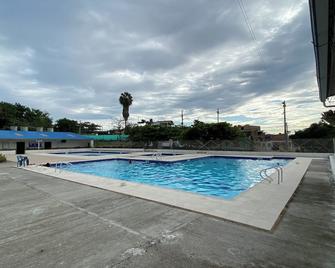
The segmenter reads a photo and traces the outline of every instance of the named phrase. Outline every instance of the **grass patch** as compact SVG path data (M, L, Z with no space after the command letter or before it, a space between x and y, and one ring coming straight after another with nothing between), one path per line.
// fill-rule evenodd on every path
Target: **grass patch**
M6 157L2 154L0 154L0 164L2 162L6 162Z

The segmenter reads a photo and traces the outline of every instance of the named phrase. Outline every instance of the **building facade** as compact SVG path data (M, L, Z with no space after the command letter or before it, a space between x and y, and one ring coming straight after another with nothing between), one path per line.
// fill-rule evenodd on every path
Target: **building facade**
M90 142L91 138L77 134L68 132L52 132L30 131L1 130L0 131L0 150L16 150L16 152L20 154L24 153L26 149L46 149L69 148L81 148L90 147Z
M263 141L265 138L265 133L262 131L260 126L248 125L238 125L237 127L249 138L254 141Z

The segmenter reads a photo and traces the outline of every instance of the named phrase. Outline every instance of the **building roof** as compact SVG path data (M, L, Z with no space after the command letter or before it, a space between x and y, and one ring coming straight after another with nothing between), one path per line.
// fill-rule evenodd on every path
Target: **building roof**
M69 132L50 132L28 131L24 131L4 130L0 130L0 140L90 140L90 138L86 136L81 136L81 135Z
M174 122L171 120L162 120L158 121L150 122L150 124L155 125L174 125Z
M309 0L312 32L316 63L317 74L317 78L319 89L319 94L321 102L325 103L328 98L335 95L335 77L334 73L335 69L335 49L333 44L334 36L334 22L335 6L332 0Z

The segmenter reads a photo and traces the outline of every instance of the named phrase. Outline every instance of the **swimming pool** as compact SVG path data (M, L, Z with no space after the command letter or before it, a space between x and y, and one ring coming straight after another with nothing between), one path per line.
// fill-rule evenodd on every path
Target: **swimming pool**
M62 154L66 155L70 154L70 155L87 156L103 156L113 154L126 154L129 152L117 151L81 151L77 152L61 152L51 153L54 154Z
M287 159L270 159L272 160L260 159L230 158L226 157L205 157L207 158L196 159L171 163L164 162L142 161L129 161L124 159L101 161L80 162L63 168L70 171L117 179L169 188L191 192L209 196L213 196L226 199L230 199L249 189L262 180L259 174L260 170L265 168L274 167L278 165L285 165L290 161Z

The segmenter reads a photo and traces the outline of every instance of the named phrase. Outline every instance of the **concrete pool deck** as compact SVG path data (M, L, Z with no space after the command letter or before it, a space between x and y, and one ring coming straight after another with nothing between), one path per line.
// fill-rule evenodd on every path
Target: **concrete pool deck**
M269 231L274 227L286 205L289 201L298 186L312 160L308 158L296 158L283 168L284 181L278 185L276 179L271 183L266 182L260 183L230 200L206 196L182 191L121 180L108 178L73 172L38 166L30 166L26 168L27 170L94 187L157 202L216 217L242 224ZM159 160L169 162L178 160L193 159L205 156L203 155L192 155L187 155L168 157L164 160ZM132 159L143 159L143 157L139 156ZM271 176L275 177L276 173Z
M31 171L55 177L66 180L91 186L148 200L157 202L216 217L261 229L269 231L274 227L276 223L280 218L281 214L301 181L310 163L312 158L298 157L284 167L284 182L277 186L276 179L271 183L266 182L260 183L231 200L227 200L220 198L210 197L187 192L121 180L65 171L60 172L56 172L54 168L49 168L33 165L26 168ZM28 155L32 163L41 164L39 163L75 162L114 159L124 159L145 160L167 162L171 162L194 159L215 155L238 157L244 158L255 157L270 158L275 156L258 152L239 152L240 154L235 153L230 155L226 152L196 151L178 151L179 155L157 157L147 156L150 152L138 149L94 150L97 151L127 151L129 154L116 154L96 156L87 156L68 154L52 154L56 152L85 152L90 150L84 149L33 151ZM287 153L276 156L296 157L302 154L297 153L293 154ZM164 152L176 152L169 150L161 150ZM322 155L314 154L314 157ZM9 155L10 160L14 156ZM271 176L275 177L276 173Z
M1 267L160 267L193 267L330 267L335 267L335 205L334 190L329 183L329 161L325 159L313 160L279 224L270 233L196 213L164 205L47 176L12 167L14 163L0 164L0 259Z

